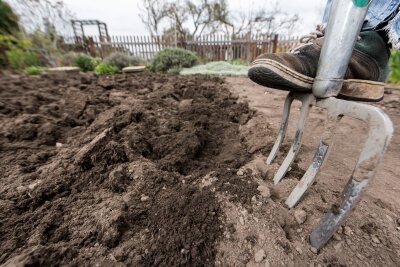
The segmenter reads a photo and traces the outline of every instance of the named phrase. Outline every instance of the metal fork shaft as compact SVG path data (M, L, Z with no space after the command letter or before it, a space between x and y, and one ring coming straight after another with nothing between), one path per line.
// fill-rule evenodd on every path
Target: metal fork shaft
M343 79L345 74L358 36L366 16L370 1L348 0L334 0L331 9L326 31L324 43L322 47L317 73L313 86L313 94L319 98L325 98L338 95L343 85Z

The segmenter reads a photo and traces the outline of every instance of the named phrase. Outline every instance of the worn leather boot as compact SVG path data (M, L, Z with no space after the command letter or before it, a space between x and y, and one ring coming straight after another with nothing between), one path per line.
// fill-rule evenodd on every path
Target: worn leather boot
M284 90L299 92L311 92L313 81L316 75L320 53L324 39L322 31L306 37L305 43L288 53L264 54L259 56L252 64L249 70L248 75L251 80L263 86ZM379 34L374 31L361 32L357 42L346 73L343 87L338 97L361 101L379 101L383 98L384 92L384 82L388 76L389 70L388 64L390 53L387 45Z

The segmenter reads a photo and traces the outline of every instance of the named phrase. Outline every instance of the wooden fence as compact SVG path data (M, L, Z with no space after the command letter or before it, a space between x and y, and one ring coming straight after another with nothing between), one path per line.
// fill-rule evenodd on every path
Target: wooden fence
M261 35L255 36L241 36L233 38L222 35L201 35L203 36L189 37L167 38L164 36L110 36L107 38L100 38L97 36L88 36L84 38L64 38L63 42L66 49L86 52L92 56L104 58L113 52L120 51L132 55L141 57L147 60L151 60L156 53L164 48L171 47L180 47L195 52L203 62L238 59L249 62L256 58L259 54L266 53L285 52L298 45L299 39L276 35L272 36L265 36Z

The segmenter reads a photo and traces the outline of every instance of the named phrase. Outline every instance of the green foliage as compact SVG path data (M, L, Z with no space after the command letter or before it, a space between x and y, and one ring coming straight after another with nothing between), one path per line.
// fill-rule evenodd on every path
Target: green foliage
M389 60L390 72L388 81L391 83L398 84L400 83L400 51L397 51L393 50L391 54L390 61Z
M60 56L60 52L57 48L54 41L53 37L49 34L44 33L38 30L37 30L30 34L29 35L29 40L31 48L38 52L40 54L41 62L44 65L56 66L57 64L57 60Z
M97 64L98 63L97 60L89 56L81 54L79 54L75 59L73 63L73 65L78 67L84 72L90 71L94 71Z
M13 48L6 52L10 65L10 67L15 70L22 70L28 67L32 66L36 66L40 65L39 62L39 57L36 53L24 50L17 48Z
M166 48L157 53L154 58L152 62L152 70L156 72L166 72L171 69L189 68L199 63L197 56L193 52L179 48Z
M176 67L172 68L167 71L167 73L172 74L179 74L182 70L182 68Z
M0 34L0 68L4 68L7 67L8 63L6 56L6 51L12 47L17 44L17 42L16 38L10 35L6 35Z
M141 66L145 64L146 64L145 60L142 58L138 56L129 56L129 66Z
M142 64L144 60L139 57L131 56L121 52L114 52L104 59L104 63L112 65L114 66L121 70L126 67L131 66L138 66Z
M12 34L19 31L18 20L18 18L8 3L7 3L2 0L0 0L0 34Z
M80 54L75 52L69 52L63 55L62 54L61 61L61 65L64 66L74 66L77 58Z
M96 74L114 74L119 72L118 68L110 64L104 63L100 63L95 69Z
M111 53L108 57L107 56L104 60L105 63L116 67L120 70L121 70L126 67L129 66L129 56L121 52L113 52L115 53Z
M241 59L231 59L233 60L229 60L228 63L232 65L238 65L247 66L248 64L247 62Z
M31 75L37 75L42 74L45 70L44 68L37 66L32 66L25 68L24 71L26 74Z
M0 34L0 46L4 47L9 49L10 48L18 45L18 39L12 35Z

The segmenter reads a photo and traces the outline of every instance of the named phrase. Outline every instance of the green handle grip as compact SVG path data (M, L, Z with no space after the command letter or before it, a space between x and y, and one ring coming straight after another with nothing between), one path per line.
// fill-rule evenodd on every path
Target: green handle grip
M367 6L371 0L353 0L353 2L356 7L360 7L361 8Z

